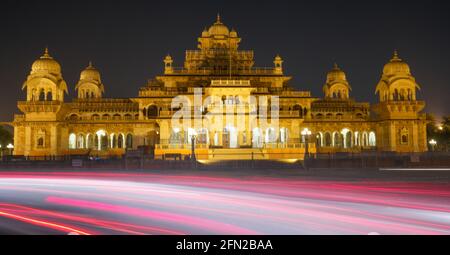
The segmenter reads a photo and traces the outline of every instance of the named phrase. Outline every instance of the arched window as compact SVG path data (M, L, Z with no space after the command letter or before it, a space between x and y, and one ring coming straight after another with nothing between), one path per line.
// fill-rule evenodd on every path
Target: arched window
M355 131L354 138L354 145L357 146L361 146L360 142L360 138L359 133L358 131Z
M119 114L115 114L113 117L114 120L121 120L121 115Z
M184 139L184 137L180 129L176 128L173 128L171 132L171 134L169 140L169 144L182 144Z
M47 94L46 100L49 101L53 101L53 95L51 91L50 90Z
M91 119L94 120L100 120L100 116L98 114L94 114L94 116L93 114Z
M284 127L280 129L280 142L283 143L288 143L289 135L288 128L284 128Z
M334 146L334 147L339 148L343 147L343 136L342 134L338 132L334 132L333 138Z
M274 128L268 128L266 131L266 137L265 142L268 143L275 143L277 138L277 136Z
M154 105L150 105L152 106L148 107L147 114L148 118L151 118L158 117L158 107Z
M325 135L325 140L324 138L325 146L327 147L331 147L332 145L332 138L330 133L328 132L326 132Z
M72 134L69 135L69 149L76 149L76 135L72 133Z
M70 120L75 121L79 120L79 116L77 114L73 114L71 115L70 116Z
M294 106L293 109L294 112L298 112L299 113L299 117L302 118L303 116L303 110L301 106L297 104L297 105Z
M350 131L348 131L345 135L345 140L344 147L347 148L352 148L353 146L353 133Z
M395 101L398 101L399 99L399 93L397 89L395 89L394 92L393 97Z
M316 146L319 147L323 147L323 136L322 132L318 132L316 136Z
M110 118L111 118L109 114L105 114L102 116L102 120L110 120Z
M374 147L376 146L376 138L375 131L374 133L373 131L369 133L369 146Z
M44 138L43 137L39 137L37 140L37 147L39 148L43 148L44 146Z
M132 149L133 147L133 138L132 134L128 134L126 138L126 148L128 149Z
M117 148L117 136L114 134L110 134L109 148Z
M77 138L77 148L82 149L85 147L84 144L84 136L83 134L79 134Z
M253 148L261 148L263 145L263 135L261 133L261 129L259 128L254 128L252 131L252 142Z
M86 137L86 146L84 146L88 149L93 149L95 145L94 140L94 136L91 134L87 134Z
M118 137L118 143L117 141L118 145L117 143L118 148L123 149L125 147L124 140L125 140L124 138L124 134L119 134Z
M401 129L400 134L400 140L401 138L400 143L403 145L407 145L409 142L409 132L407 128L405 127Z
M46 95L44 89L41 89L39 95L39 101L45 101L45 97Z

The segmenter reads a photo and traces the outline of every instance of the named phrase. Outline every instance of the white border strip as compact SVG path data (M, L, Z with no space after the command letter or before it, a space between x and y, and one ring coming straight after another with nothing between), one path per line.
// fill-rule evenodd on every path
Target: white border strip
M450 171L450 168L381 168L378 170L383 171Z

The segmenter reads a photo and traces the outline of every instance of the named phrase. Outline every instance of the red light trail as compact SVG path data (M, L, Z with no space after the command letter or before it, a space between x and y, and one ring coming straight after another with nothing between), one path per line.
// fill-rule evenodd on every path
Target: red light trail
M0 172L0 232L12 231L23 234L100 234L154 234L158 235L213 234L366 234L370 233L389 234L450 234L450 187L449 183L427 182L348 181L324 181L309 179L261 177L232 178L207 176L200 174L194 176L142 173L45 172Z

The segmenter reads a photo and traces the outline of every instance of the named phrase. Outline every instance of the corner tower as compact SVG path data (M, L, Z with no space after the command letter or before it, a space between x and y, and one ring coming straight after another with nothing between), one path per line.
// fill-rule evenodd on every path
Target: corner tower
M61 155L64 144L63 136L66 129L63 123L67 109L64 103L64 95L68 92L67 85L62 76L61 67L59 63L50 56L48 49L45 49L44 54L32 64L31 71L23 85L22 89L27 91L27 97L26 101L18 101L18 107L24 115L16 115L13 123L14 127L14 154L28 156L46 156Z
M378 129L379 144L384 151L411 152L422 152L427 150L426 141L426 122L424 114L419 113L425 108L425 102L418 100L416 94L420 87L411 73L409 65L403 61L395 50L393 57L384 67L381 79L376 87L375 93L379 95L379 103L374 105L373 110L377 115L376 117L379 122Z
M57 101L64 102L64 93L68 93L67 85L62 76L60 64L50 56L47 48L46 48L43 55L32 64L32 68L30 73L23 85L22 90L27 89L27 101Z

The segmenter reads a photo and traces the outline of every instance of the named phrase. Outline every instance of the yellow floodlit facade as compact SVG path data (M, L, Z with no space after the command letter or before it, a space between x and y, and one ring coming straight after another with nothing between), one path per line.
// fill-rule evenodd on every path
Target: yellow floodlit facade
M302 159L305 153L307 140L309 153L361 152L367 150L391 152L426 152L426 120L422 113L425 103L415 98L419 87L411 73L409 66L395 53L384 68L379 82L374 88L379 101L374 105L356 101L350 97L352 89L343 70L335 64L324 79L323 98L313 97L309 91L296 91L290 83L291 77L284 74L282 57L275 55L272 67L260 68L255 66L253 51L239 49L240 39L236 30L230 30L218 17L215 23L203 31L198 39L198 50L187 50L184 64L181 68L174 64L174 59L169 55L163 59L164 73L151 80L140 89L136 98L115 99L103 97L107 84L102 83L100 72L91 63L81 72L79 82L73 86L77 98L65 103L64 97L69 91L68 86L64 80L61 67L46 49L42 57L34 62L30 73L22 87L27 96L25 101L18 102L18 107L24 114L16 115L13 122L15 154L29 156L91 155L108 156L122 155L129 149L136 149L143 146L152 149L156 158L170 155L190 155L193 141L198 160L255 159L272 159L289 160ZM178 97L183 97L186 102L196 102L196 96L201 96L201 105L174 103ZM189 116L189 121L184 117L181 126L174 126L174 117L181 114ZM302 137L301 132L304 128L311 131L311 137ZM227 120L217 124L211 117L218 118L222 116ZM268 121L263 121L264 108L269 114ZM212 108L221 109L220 113L214 112Z

